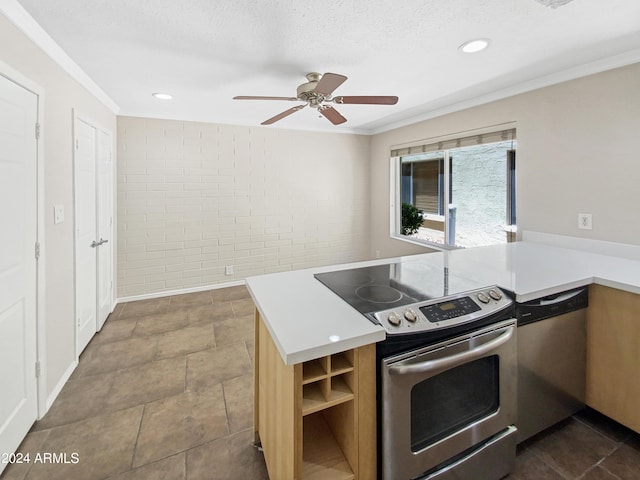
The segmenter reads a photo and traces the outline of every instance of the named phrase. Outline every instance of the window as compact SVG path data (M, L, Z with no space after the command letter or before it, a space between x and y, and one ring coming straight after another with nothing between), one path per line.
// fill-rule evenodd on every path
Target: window
M514 240L516 213L515 177L516 153L515 128L509 128L465 135L396 149L392 151L392 236L412 241L445 248L462 248L504 243Z

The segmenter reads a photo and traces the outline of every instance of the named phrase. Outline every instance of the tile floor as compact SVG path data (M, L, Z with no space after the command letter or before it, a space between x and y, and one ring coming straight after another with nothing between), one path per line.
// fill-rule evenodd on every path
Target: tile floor
M263 456L253 447L252 418L253 305L244 286L198 293L120 304L83 353L79 365L45 417L36 423L20 447L20 452L30 452L32 459L38 453L66 453L69 462L73 452L79 456L77 463L35 463L9 466L1 476L2 480L100 480L267 480ZM508 480L545 480L582 479L587 480L640 479L640 436L589 409L519 446L515 471Z

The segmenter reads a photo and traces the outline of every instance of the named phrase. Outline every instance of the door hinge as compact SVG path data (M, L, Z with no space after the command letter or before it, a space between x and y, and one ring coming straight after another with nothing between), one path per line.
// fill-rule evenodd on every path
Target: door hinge
M79 147L79 143L77 139L75 141L75 148L78 149Z
M37 361L35 365L35 370L36 378L39 378L41 373L41 366L39 361Z
M38 259L39 259L40 255L40 244L41 243L37 242L35 244L35 258Z
M35 126L35 138L38 140L40 137L41 126L40 123L36 123Z

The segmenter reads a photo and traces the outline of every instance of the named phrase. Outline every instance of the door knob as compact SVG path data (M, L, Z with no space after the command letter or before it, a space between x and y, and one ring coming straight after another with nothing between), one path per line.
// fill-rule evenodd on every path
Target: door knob
M109 240L107 238L107 240L100 238L100 240L98 244L98 245L102 245L103 244L108 243Z
M90 245L91 248L95 248L99 246L100 244L98 241L97 243L94 239Z

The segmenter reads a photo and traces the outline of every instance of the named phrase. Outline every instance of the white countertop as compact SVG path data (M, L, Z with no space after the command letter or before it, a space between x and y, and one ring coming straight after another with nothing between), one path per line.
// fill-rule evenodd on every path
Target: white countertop
M446 267L451 276L478 288L494 285L516 292L516 300L522 302L581 286L594 283L640 294L640 261L527 242L518 242L509 244L432 253L348 264L336 265L251 277L246 280L247 286L285 363L290 365L380 341L385 338L384 328L373 324L312 276L317 273L398 262L417 262L440 271Z

